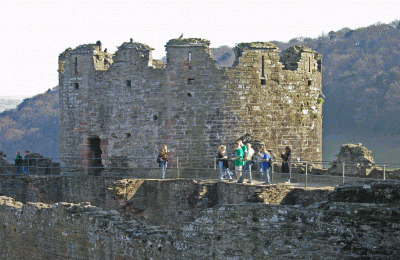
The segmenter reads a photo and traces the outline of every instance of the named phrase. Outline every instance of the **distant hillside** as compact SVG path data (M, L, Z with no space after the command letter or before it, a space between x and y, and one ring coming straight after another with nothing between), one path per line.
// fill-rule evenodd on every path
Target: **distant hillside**
M325 130L341 128L361 128L365 130L371 130L375 132L400 134L400 40L400 31L399 20L389 24L378 24L355 30L345 28L336 32L332 31L327 34L316 39L305 38L301 39L293 39L288 43L274 42L282 49L295 45L304 45L313 49L322 54L323 58L323 92L327 96L324 113Z
M14 109L18 106L17 105L21 103L22 101L23 100L16 99L0 98L0 113L7 110Z
M365 144L372 150L377 161L386 162L396 162L400 164L400 159L397 155L400 148L400 27L399 21L395 21L390 24L378 24L355 30L344 28L336 32L332 31L315 39L309 38L295 38L286 43L282 42L274 42L280 50L284 50L291 46L300 45L309 47L322 54L323 90L325 97L323 126L324 160L332 160L339 149L340 144L348 142L361 142ZM221 67L228 67L232 65L234 58L233 50L226 45L212 50L212 56L218 60L217 64Z
M29 150L32 152L36 152L48 157L59 157L59 115L58 110L59 104L57 88L31 98L26 99L14 109L0 113L0 151L7 153L7 159L10 160L14 157L16 150Z
M400 30L399 20L389 24L378 24L355 30L344 28L336 32L332 31L315 39L307 38L299 38L293 39L286 43L282 42L273 42L282 50L295 45L302 45L310 47L323 55L323 91L325 95L323 127L323 160L333 160L342 143L356 143L361 142L372 151L376 162L396 162L400 164L398 153L400 146ZM59 157L58 91L55 89L23 101L16 109L0 113L0 151L4 151L10 160L17 150L29 149L49 157ZM224 46L210 50L219 67L229 67L233 65L234 55L232 48Z
M355 30L344 28L336 32L332 31L315 39L309 38L295 38L286 43L282 42L273 42L282 50L295 45L307 46L322 54L323 74L323 91L326 97L324 105L324 130L329 131L341 128L363 129L381 133L400 134L400 25L399 21L395 21L390 24L378 24ZM220 67L228 67L232 65L234 58L233 50L226 45L212 50L212 54Z

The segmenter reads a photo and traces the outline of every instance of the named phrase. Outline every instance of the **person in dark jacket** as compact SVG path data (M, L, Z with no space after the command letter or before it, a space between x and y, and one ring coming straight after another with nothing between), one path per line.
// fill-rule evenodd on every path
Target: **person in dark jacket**
M23 162L23 172L26 174L30 174L29 169L30 164L30 160L29 151L27 150L25 150L24 153L25 154Z
M222 145L221 144L218 148L218 157L217 155L218 160L218 164L220 171L220 178L219 176L220 181L222 181L224 176L230 181L232 181L232 178L229 172L228 157L226 151L226 146Z
M14 159L15 165L16 174L22 173L22 169L23 161L21 154L20 156L20 151L17 151L16 154L16 158Z
M288 145L285 149L285 153L283 153L281 154L282 162L282 173L289 173L289 177L286 182L286 183L290 183L291 175L291 158L292 158L291 154L291 150L289 146Z

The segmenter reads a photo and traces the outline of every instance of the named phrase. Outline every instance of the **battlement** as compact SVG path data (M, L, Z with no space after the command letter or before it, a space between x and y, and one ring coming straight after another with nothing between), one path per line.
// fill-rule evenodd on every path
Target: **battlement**
M236 46L236 49L240 49L242 50L246 49L250 50L267 49L265 50L272 49L278 49L276 45L272 43L268 42L252 42L250 43L241 43Z
M302 66L306 71L311 72L312 69L316 69L321 72L322 66L322 56L318 53L309 48L302 46L293 46L282 52L281 63L285 65L285 69L292 70L296 70Z
M210 41L199 38L182 38L178 39L173 39L169 40L165 46L168 47L180 47L191 46L189 47L196 46L202 46L207 47L210 45Z
M128 49L133 49L137 51L148 51L155 50L149 46L148 45L137 42L133 42L133 39L131 39L130 42L124 42L121 46L117 47L119 49L117 50Z

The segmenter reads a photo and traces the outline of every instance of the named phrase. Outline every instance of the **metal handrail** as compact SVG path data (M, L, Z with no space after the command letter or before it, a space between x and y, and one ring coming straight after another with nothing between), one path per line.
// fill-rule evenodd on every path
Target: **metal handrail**
M28 167L36 174L51 175L65 174L67 172L83 172L89 170L93 171L102 170L110 174L120 171L124 171L133 173L138 170L147 170L151 171L159 169L154 159L138 157L122 158L108 157L110 158L93 158L71 157L59 157L55 158L30 158L31 161L45 162L48 165L33 165ZM289 178L304 179L304 186L307 188L310 184L310 180L328 176L337 178L341 177L341 183L344 184L347 180L357 178L364 180L373 178L358 177L354 177L345 172L347 167L356 167L360 169L365 168L378 168L383 173L382 180L387 180L387 167L400 169L400 164L392 163L386 163L382 164L378 163L341 163L334 161L291 161L291 167L292 171L288 173L281 173L275 169L281 162L275 159L271 166L271 179L278 178L281 176L289 175ZM197 179L199 177L198 172L204 171L211 172L211 179L218 179L219 171L217 164L218 158L214 157L209 157L201 159L188 159L184 162L179 156L170 161L174 163L168 165L167 171L176 170L177 174L177 178L182 178L182 173L189 171L195 171ZM342 170L341 176L325 175L317 175L307 169L312 165L317 169L323 169L322 165L335 165ZM16 168L11 160L0 165L0 173L11 173L15 172ZM66 166L62 166L63 161L67 162L72 159L81 161L80 165ZM96 160L102 163L99 165L91 164L91 162ZM192 167L201 163L207 167ZM300 167L305 169L300 173L296 173ZM82 165L82 160L88 162L88 165ZM254 164L261 161L253 160ZM253 169L253 173L259 172ZM127 165L117 165L122 163ZM186 179L195 177L191 176Z

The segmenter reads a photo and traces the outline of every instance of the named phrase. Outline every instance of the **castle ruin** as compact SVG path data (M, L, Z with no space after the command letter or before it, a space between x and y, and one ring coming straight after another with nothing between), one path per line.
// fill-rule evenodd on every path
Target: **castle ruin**
M297 46L282 52L273 44L266 42L240 43L235 48L236 60L231 68L219 68L210 53L209 40L191 38L187 39L172 39L166 45L166 64L152 58L152 47L133 41L123 43L114 54L103 51L101 43L81 45L74 49L66 49L59 57L60 115L60 141L62 166L88 166L91 158L102 158L105 168L114 161L105 159L126 159L127 166L156 166L156 159L160 145L167 144L173 153L172 160L179 156L179 163L184 166L203 166L215 157L218 145L225 144L231 153L235 140L244 136L254 143L263 143L276 154L283 152L286 145L292 147L293 160L305 160L320 161L322 157L322 112L321 55L309 48Z

